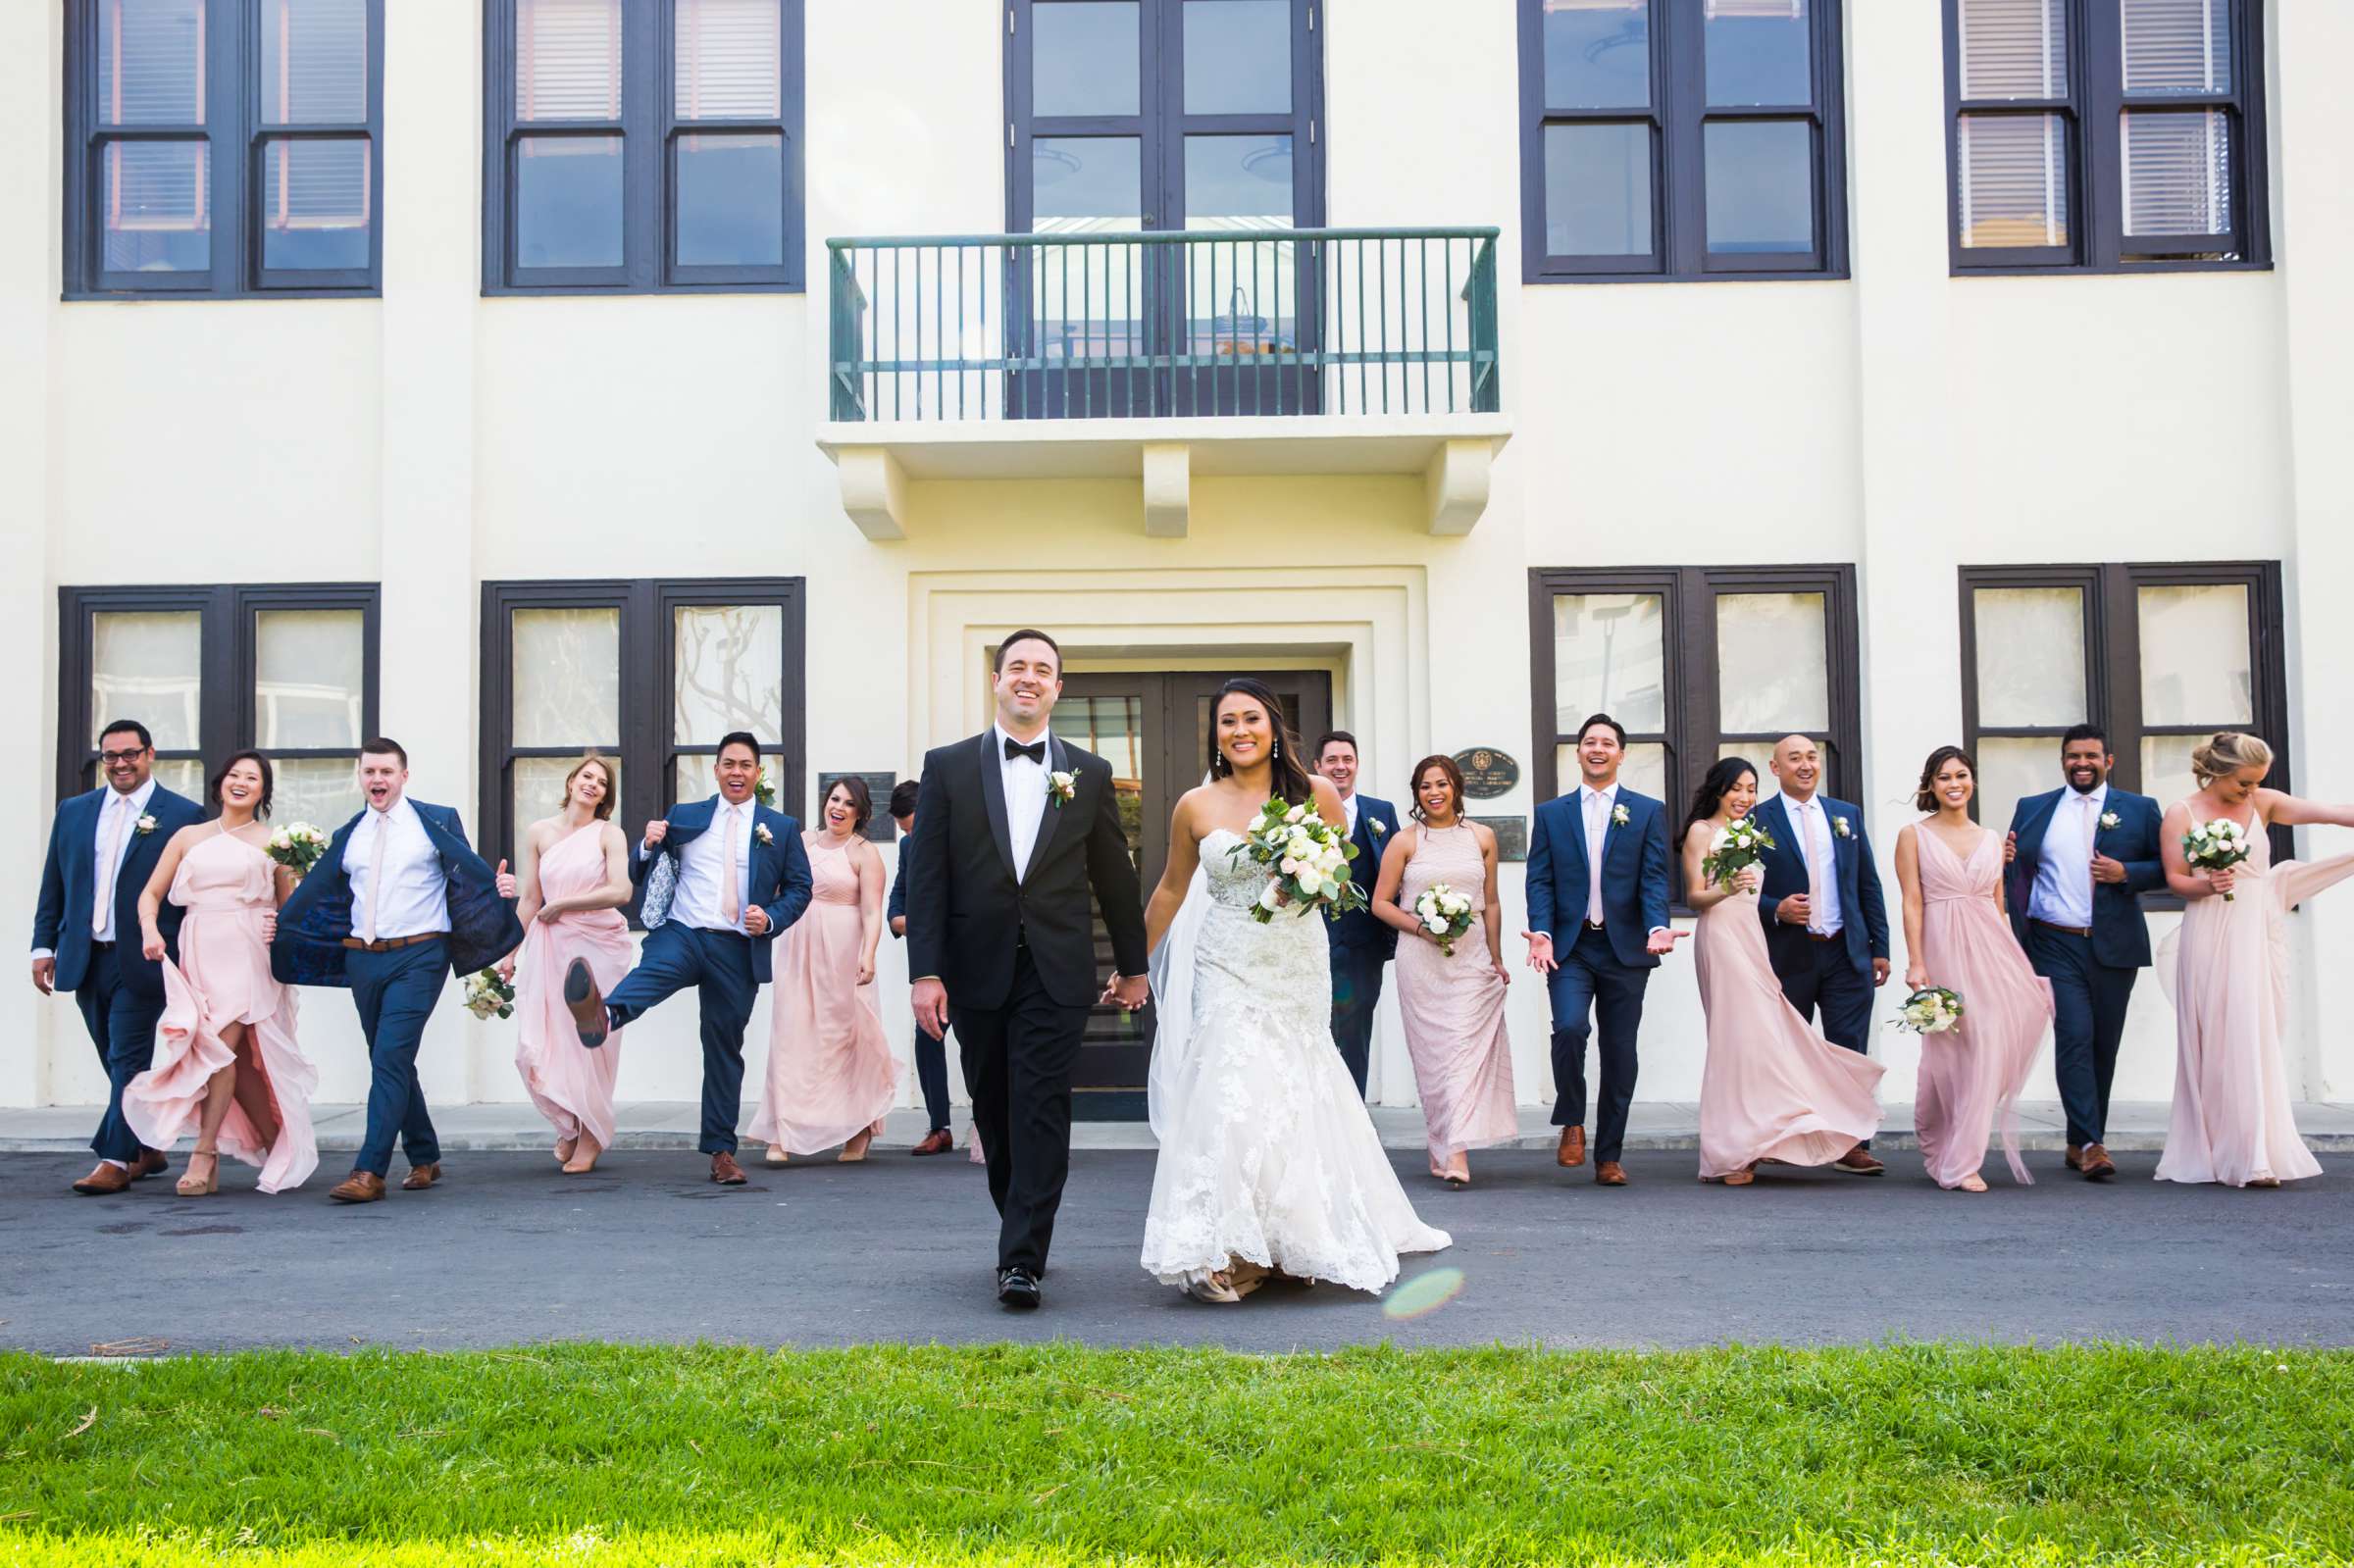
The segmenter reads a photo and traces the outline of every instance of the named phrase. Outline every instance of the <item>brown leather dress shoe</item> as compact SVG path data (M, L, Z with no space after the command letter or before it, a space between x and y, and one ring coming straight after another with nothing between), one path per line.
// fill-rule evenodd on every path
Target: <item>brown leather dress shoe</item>
M1859 1143L1832 1163L1835 1167L1850 1174L1877 1176L1884 1174L1885 1165Z
M128 1169L102 1160L89 1175L72 1184L72 1190L82 1195L111 1195L128 1190L134 1179Z
M582 1046L591 1048L602 1046L607 1037L610 1021L602 995L585 959L576 957L568 967L563 986L563 997Z
M2083 1146L2072 1143L2066 1146L2065 1163L2068 1169L2080 1172L2083 1168Z
M441 1173L440 1163L436 1161L411 1167L401 1186L404 1190L425 1190L436 1185Z
M746 1185L746 1177L732 1154L724 1151L711 1156L709 1179L713 1184L737 1186Z
M166 1173L169 1169L169 1161L163 1152L152 1148L142 1147L137 1159L129 1164L129 1173L133 1180L139 1180L147 1177Z
M2079 1170L2088 1181L2104 1182L2115 1179L2118 1173L2117 1167L2102 1144L2095 1142L2083 1146Z
M918 1156L930 1156L952 1151L954 1145L951 1132L945 1128L932 1130L911 1149L911 1153Z
M1563 1168L1573 1168L1583 1164L1586 1157L1586 1146L1585 1134L1581 1125L1562 1128L1557 1152L1557 1163Z
M1628 1184L1628 1179L1621 1163L1616 1161L1599 1161L1596 1166L1595 1181L1597 1185L1622 1187Z
M335 1201L349 1204L382 1201L386 1196L386 1185L384 1178L370 1172L355 1170L344 1181L330 1191L329 1196Z

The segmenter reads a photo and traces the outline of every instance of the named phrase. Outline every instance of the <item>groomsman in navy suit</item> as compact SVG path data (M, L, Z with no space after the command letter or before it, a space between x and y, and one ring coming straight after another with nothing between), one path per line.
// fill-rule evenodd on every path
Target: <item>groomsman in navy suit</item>
M953 1150L944 1039L928 1035L919 1025L914 1032L913 1057L929 1122L929 1131L910 1152L925 1157ZM901 835L897 867L888 898L887 919L893 936L903 937L906 930L907 890L914 848L913 830L920 797L920 781L903 779L895 786L888 805Z
M742 1186L746 1180L735 1157L743 1067L742 1043L760 986L772 979L772 940L800 917L811 898L812 879L796 820L756 802L761 754L756 736L739 731L722 737L714 767L719 793L703 801L677 805L665 819L649 823L633 858L633 877L642 883L641 919L648 933L638 964L607 996L599 993L584 960L567 972L565 997L584 1046L600 1046L607 1036L685 987L698 988L703 1055L700 1151L710 1157L710 1182Z
M2065 787L2019 800L2006 842L2006 902L2017 936L2037 973L2051 980L2055 998L2055 1070L2067 1121L2067 1164L2092 1181L2108 1181L2117 1169L2104 1146L2106 1118L2120 1042L2137 971L2151 963L2151 947L2139 894L2162 885L2161 808L2153 798L2109 787L2114 759L2099 727L2079 724L2064 735L2062 757Z
M165 843L181 828L204 820L203 808L153 781L154 748L147 728L128 720L111 723L98 738L104 784L62 801L55 819L36 904L30 977L43 995L59 989L74 993L110 1084L108 1107L90 1145L100 1163L72 1189L87 1196L122 1192L136 1180L168 1169L162 1152L142 1146L122 1116L125 1085L151 1064L155 1028L164 1003L160 964L142 957L137 903ZM180 911L167 900L159 914L159 928L174 958Z
M1394 956L1400 934L1373 916L1368 906L1324 922L1330 948L1333 992L1332 1033L1361 1097L1366 1089L1371 1036L1386 965ZM1351 865L1351 879L1370 894L1378 876L1381 857L1397 825L1397 812L1389 802L1356 792L1359 754L1353 734L1334 730L1321 736L1316 743L1315 770L1334 784L1345 805L1347 837L1359 851Z
M1812 1023L1820 1014L1822 1034L1832 1042L1860 1053L1868 1051L1875 989L1890 978L1889 932L1882 889L1859 807L1819 795L1823 763L1817 743L1809 736L1792 733L1776 743L1768 763L1780 791L1755 808L1754 819L1775 842L1761 858L1765 877L1759 903L1772 968L1790 1004ZM1866 1141L1833 1163L1851 1174L1877 1176L1885 1170Z
M364 1138L350 1175L328 1195L346 1204L381 1201L396 1140L409 1164L403 1189L427 1190L441 1177L437 1138L414 1066L427 1023L452 973L471 976L516 948L524 932L491 868L471 848L455 809L408 799L406 749L381 736L362 742L358 768L365 807L336 833L325 854L286 899L272 947L272 971L281 984L349 986L368 1041L372 1071Z
M1583 783L1574 793L1544 803L1535 812L1526 870L1529 965L1547 975L1553 1021L1552 1061L1558 1090L1553 1122L1561 1128L1557 1163L1571 1168L1585 1161L1585 1056L1591 1018L1599 1024L1600 1090L1594 1140L1596 1184L1622 1187L1628 1182L1620 1159L1637 1072L1637 1040L1649 975L1685 934L1669 930L1668 835L1663 803L1617 784L1625 749L1623 727L1600 713L1581 725L1576 748ZM1564 925L1574 933L1565 943L1556 936Z

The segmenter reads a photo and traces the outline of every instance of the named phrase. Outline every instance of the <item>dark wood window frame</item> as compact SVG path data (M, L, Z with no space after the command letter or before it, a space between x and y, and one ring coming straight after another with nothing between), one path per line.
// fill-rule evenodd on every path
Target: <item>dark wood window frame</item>
M2234 90L2216 94L2126 95L2123 88L2122 33L2117 0L2062 0L2069 28L2068 93L2051 99L1964 100L1961 95L1961 52L1958 0L1943 0L1947 131L1950 267L1954 275L2008 276L2075 272L2089 275L2267 270L2271 265L2263 0L2230 0ZM2135 236L2137 259L2127 260L2123 217L2120 114L2127 108L2158 110L2226 109L2235 117L2231 162L2234 231L2228 236ZM1963 244L1960 138L1963 116L2038 116L2048 113L2061 115L2068 125L2070 239L2063 246L1966 248ZM2237 259L2208 259L2197 251L2236 247Z
M483 292L486 295L571 293L798 292L803 291L806 196L803 0L777 0L781 14L781 113L774 119L681 120L675 113L675 0L630 0L622 6L623 65L620 117L612 121L519 121L515 114L516 0L488 0L484 6ZM518 137L569 134L623 137L623 264L614 268L517 268L511 253L514 228L511 167ZM784 138L784 251L778 266L685 266L676 262L676 142L682 134L734 132L779 132Z
M1552 109L1545 98L1542 0L1517 0L1523 274L1525 283L1809 279L1845 279L1849 275L1842 0L1814 0L1810 61L1814 95L1809 105L1716 108L1707 105L1705 40L1699 0L1651 0L1652 102L1648 109ZM1707 125L1712 122L1781 122L1806 121L1814 129L1815 249L1805 254L1713 254L1708 250L1705 172ZM1544 141L1547 126L1642 124L1652 128L1653 253L1647 258L1553 255L1546 246Z
M60 683L57 782L60 799L95 786L96 748L88 740L94 724L115 716L95 713L91 693L94 619L99 613L192 612L200 614L198 741L196 747L158 751L159 760L194 759L207 769L233 750L254 745L257 720L255 615L267 611L358 611L362 618L363 652L362 739L378 731L381 679L381 621L378 583L317 583L64 586L59 589ZM278 748L270 751L273 758L357 757L354 748Z
M674 609L714 605L778 606L783 613L782 734L762 739L776 784L778 810L800 817L806 769L805 580L794 578L739 579L494 581L483 583L482 650L483 691L480 762L481 839L488 856L514 858L521 824L513 821L510 765L518 758L578 756L576 746L516 747L509 744L513 722L512 611L535 609L612 609L618 613L620 682L619 700L621 795L616 818L638 825L667 812L677 758L715 753L715 746L675 743L673 711Z
M99 126L99 52L96 46L101 0L67 0L64 88L64 299L108 299L372 297L382 292L384 233L384 0L367 0L367 115L364 123L261 125L257 0L215 0L205 8L203 86L207 115L204 124ZM210 214L210 266L201 273L106 272L102 266L100 148L112 142L197 140L208 141L204 165ZM363 136L369 141L369 261L364 268L325 271L263 269L259 204L267 143L278 140L347 140Z

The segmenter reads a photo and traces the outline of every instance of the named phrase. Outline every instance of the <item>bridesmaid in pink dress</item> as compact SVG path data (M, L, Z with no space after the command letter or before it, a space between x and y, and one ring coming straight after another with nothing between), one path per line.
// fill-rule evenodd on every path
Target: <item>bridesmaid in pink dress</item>
M1461 820L1462 778L1452 758L1433 755L1416 765L1412 794L1415 825L1390 835L1370 903L1373 914L1405 936L1395 958L1402 1019L1425 1121L1431 1175L1459 1189L1470 1185L1466 1150L1511 1140L1519 1132L1505 1006L1510 975L1501 957L1501 903L1497 894L1497 843L1492 829ZM1414 904L1432 885L1441 885L1470 899L1476 919L1448 955L1414 912Z
M899 1069L882 1022L873 975L883 925L885 878L880 855L862 835L874 809L865 781L853 776L835 782L828 793L819 827L802 834L813 881L812 902L776 944L771 1042L766 1084L750 1136L768 1143L767 1164L842 1144L841 1162L860 1162L897 1096Z
M533 823L524 835L517 881L519 920L527 930L524 943L495 967L516 986L517 1067L531 1100L555 1129L554 1155L569 1176L590 1173L615 1134L614 1096L621 1035L617 1029L596 1048L584 1047L564 998L566 975L575 964L586 965L600 994L615 987L632 967L634 948L623 908L632 896L626 836L611 820L618 791L608 760L592 753L583 757L566 778L564 806L558 815Z
M1877 1087L1884 1065L1829 1041L1790 1004L1772 969L1757 903L1764 873L1755 863L1738 873L1730 885L1710 882L1702 868L1717 835L1755 808L1759 776L1747 760L1729 757L1714 764L1695 795L1683 842L1686 902L1698 912L1696 948L1698 983L1707 1022L1707 1050L1699 1111L1699 1173L1701 1181L1747 1186L1761 1162L1805 1166L1830 1164L1861 1145L1878 1127Z
M2016 1105L2055 1013L2050 982L2035 974L2003 913L2001 835L1975 825L1967 811L1974 792L1974 763L1960 747L1944 746L1931 753L1922 773L1915 804L1929 816L1900 832L1896 852L1909 958L1906 985L1910 990L1942 986L1961 997L1965 1015L1953 1030L1921 1037L1916 1102L1917 1135L1928 1173L1941 1187L1975 1192L1988 1189L1979 1170L1999 1121L2007 1161L2017 1183L2032 1184L2017 1149Z
M2354 873L2354 853L2311 863L2271 862L2267 829L2276 825L2354 825L2354 806L2326 806L2260 786L2274 760L2270 747L2257 736L2224 732L2192 753L2201 791L2168 810L2160 840L2169 885L2187 902L2181 924L2159 956L2162 979L2172 969L2178 1042L2177 1072L2169 1135L2156 1176L2161 1181L2267 1188L2320 1175L2322 1168L2296 1133L2289 1077L2279 1036L2287 1004L2288 909ZM2250 830L2250 858L2235 869L2208 871L2190 869L2181 843L2191 826L2221 817Z
M157 921L166 895L186 911L179 938L179 962L162 964L166 1005L158 1023L153 1063L125 1088L124 1117L147 1146L167 1149L192 1125L197 1140L177 1190L183 1197L217 1193L220 1151L259 1168L258 1189L269 1194L301 1185L317 1165L317 1148L308 1109L317 1075L296 1044L296 991L273 979L268 956L279 907L292 888L293 876L265 853L274 774L260 752L234 754L211 785L218 818L181 830L167 846L138 903L145 956L165 957Z

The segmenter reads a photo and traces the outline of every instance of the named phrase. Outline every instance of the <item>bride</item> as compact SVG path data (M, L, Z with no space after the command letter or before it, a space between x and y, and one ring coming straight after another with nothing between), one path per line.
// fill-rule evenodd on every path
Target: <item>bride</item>
M1251 913L1267 885L1266 869L1232 852L1268 798L1311 804L1328 824L1346 820L1332 784L1307 773L1272 691L1256 681L1228 681L1213 701L1209 782L1185 793L1174 811L1167 868L1146 910L1157 1026L1149 1088L1151 1123L1160 1146L1141 1258L1145 1270L1202 1301L1232 1303L1271 1275L1378 1291L1398 1276L1400 1252L1435 1251L1451 1244L1448 1235L1421 1224L1404 1193L1331 1035L1329 950L1320 911L1283 912L1261 925Z

